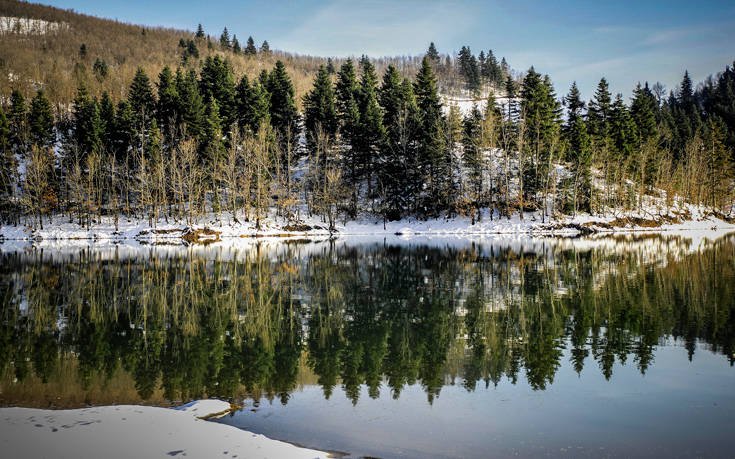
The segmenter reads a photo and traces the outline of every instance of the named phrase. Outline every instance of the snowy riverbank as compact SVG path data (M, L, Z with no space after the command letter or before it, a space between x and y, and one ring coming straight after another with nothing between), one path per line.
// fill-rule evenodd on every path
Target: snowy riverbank
M681 231L708 231L726 232L735 231L735 224L717 217L707 210L694 206L687 206L665 213L651 211L600 216L581 215L574 218L568 217L542 222L536 214L528 213L522 218L517 214L509 218L495 216L491 218L486 212L479 221L473 221L469 217L441 218L426 220L406 219L387 223L377 217L364 216L354 221L339 222L332 233L318 217L303 218L296 224L283 221L273 216L264 220L260 229L250 222L223 214L216 218L212 214L191 225L181 222L160 222L153 227L145 220L120 219L117 225L110 219L104 218L87 228L68 221L68 217L58 216L50 222L46 222L43 229L22 225L4 225L0 227L0 241L51 241L74 240L111 241L135 240L150 242L169 242L183 238L189 242L210 242L233 238L268 237L311 237L383 235L466 236L509 234L522 235L575 235L583 233L615 233Z
M60 458L151 458L162 457L213 458L301 458L306 459L330 457L328 453L302 448L226 425L207 421L200 418L229 411L229 403L217 400L204 400L191 403L176 409L129 405L96 407L74 410L46 410L23 408L0 408L0 450L3 456L16 459L49 457Z

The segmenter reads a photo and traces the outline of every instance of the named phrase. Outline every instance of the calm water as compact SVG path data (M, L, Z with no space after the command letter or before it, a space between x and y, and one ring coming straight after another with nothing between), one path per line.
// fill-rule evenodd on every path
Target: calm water
M67 407L116 403L171 404L207 396L224 397L242 404L244 409L218 421L306 446L344 452L353 456L406 457L607 456L734 457L735 445L735 236L695 248L685 237L636 237L598 239L492 240L398 240L338 242L263 243L243 248L130 246L47 250L0 248L0 405Z

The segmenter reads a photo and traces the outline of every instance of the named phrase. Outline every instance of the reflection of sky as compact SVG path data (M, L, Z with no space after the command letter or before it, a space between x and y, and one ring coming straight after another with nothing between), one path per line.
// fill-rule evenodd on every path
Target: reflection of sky
M723 356L699 349L690 363L685 349L676 345L657 348L654 362L643 377L630 356L625 366L616 363L611 380L606 381L595 361L588 357L580 377L572 368L566 351L554 381L545 391L532 391L521 374L516 386L505 380L487 389L481 381L474 392L468 392L458 384L442 388L440 396L430 406L420 385L405 388L398 400L393 400L387 387L382 387L380 399L370 399L364 386L356 407L338 389L327 402L319 386L310 386L294 393L285 408L278 402L262 403L256 414L246 410L232 418L226 417L223 422L270 436L317 448L346 451L360 455L422 457L492 457L513 455L632 456L724 456L735 449L735 392L735 372Z
M572 81L577 80L584 96L589 99L600 77L607 76L613 91L628 95L637 81L661 81L670 89L680 82L684 69L689 69L695 80L700 80L732 63L735 38L735 3L727 0L608 1L563 0L552 2L525 0L456 0L452 1L424 0L359 0L308 0L296 2L275 2L263 0L227 0L204 2L189 0L102 2L95 0L44 0L45 3L130 22L193 29L201 22L209 33L218 36L225 25L244 42L248 35L254 36L258 45L266 38L273 47L293 52L321 55L397 55L422 53L430 41L435 41L440 52L452 52L467 44L476 52L491 48L500 56L506 56L514 68L524 70L534 64L540 72L550 74L559 94L566 93Z

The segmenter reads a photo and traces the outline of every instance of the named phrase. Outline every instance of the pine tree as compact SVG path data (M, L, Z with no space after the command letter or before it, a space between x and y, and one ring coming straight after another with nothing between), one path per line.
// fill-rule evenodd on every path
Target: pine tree
M156 102L153 93L150 81L144 70L139 67L136 72L128 93L128 99L135 118L136 129L140 132L148 129L155 114Z
M28 114L25 99L20 91L16 90L12 91L10 98L10 110L8 114L8 119L10 131L9 135L11 148L17 154L25 155L28 145L29 138L28 129Z
M322 64L319 69L315 78L312 91L304 96L304 104L306 135L307 143L312 151L315 151L318 136L323 133L333 140L336 135L338 125L336 113L334 92L331 79L326 69Z
M199 23L197 29L195 36L198 39L203 39L205 36L204 30L201 23Z
M99 110L102 127L102 144L107 153L112 153L114 150L115 115L115 107L109 94L107 91L102 93L99 104Z
M427 216L436 216L440 210L448 208L448 192L449 184L447 180L450 174L450 164L444 142L441 103L438 93L437 82L429 60L425 57L417 75L414 86L419 116L419 122L417 128L417 151L420 167L424 177L427 191L422 203L423 213Z
M647 83L642 87L639 82L633 92L633 99L630 111L637 128L638 140L643 143L655 138L657 134L657 108L655 98L653 94L650 90Z
M157 86L158 95L157 110L156 109L158 122L162 129L165 140L171 141L174 137L177 124L180 118L178 110L181 104L179 97L175 76L169 67L164 67L159 76L159 80Z
M219 39L220 45L223 49L231 49L231 45L232 46L229 34L227 27L225 27Z
M245 55L256 55L257 51L254 40L253 40L252 36L249 36L247 40L246 45L244 52Z
M585 106L575 81L565 99L567 110L567 121L563 130L568 145L567 158L571 164L574 177L573 198L573 210L575 214L579 210L586 212L591 212L591 174L590 170L591 164L591 146L583 111Z
M339 123L339 131L343 140L350 145L354 143L358 134L359 122L359 109L357 100L358 94L358 85L356 73L354 65L351 59L347 59L338 72L335 90L336 100L336 107ZM356 167L356 164L352 163L351 168Z
M265 56L266 56L270 55L271 49L270 51L270 46L267 40L264 40L260 48L260 53Z
M8 216L11 199L17 178L17 166L15 156L12 152L10 134L10 124L1 105L0 108L0 221L4 219L9 221Z
M233 35L232 44L232 50L234 54L240 54L242 51L241 46L236 36L237 35Z
M472 109L468 115L464 118L462 126L462 141L463 149L462 158L464 165L468 172L469 192L469 196L472 207L475 209L478 219L480 214L480 210L483 206L483 192L484 184L485 164L482 147L482 114L476 105L473 105ZM475 213L473 213L473 223L475 220Z
M252 134L258 133L261 124L269 124L269 112L270 96L265 88L256 80L251 85L247 76L243 76L237 88L238 125L242 129L249 129Z
M115 154L119 162L125 164L129 164L130 156L130 150L134 143L136 129L135 115L130 104L127 100L123 100L118 103L116 110L114 128L115 135L114 136Z
M179 114L179 125L183 135L199 138L204 133L204 124L206 107L198 88L197 76L194 70L190 70L185 74L177 70L176 82L177 92L180 105L177 110Z
M435 46L434 42L431 42L427 51L426 55L429 59L431 64L435 66L439 64L440 60L440 56Z
M77 149L77 154L75 158L83 162L89 154L101 151L104 131L97 101L90 97L85 86L80 84L74 101L73 118L73 130L75 145Z
M382 113L378 100L377 87L377 78L374 65L364 56L360 64L362 74L358 91L359 121L357 144L352 146L358 151L358 157L361 167L361 174L367 181L367 187L368 197L372 197L373 185L376 163L381 162L378 157L380 147L384 140L385 132Z
M628 109L623 100L622 94L618 94L609 112L608 121L608 131L612 136L612 140L615 151L621 161L625 161L630 158L638 142L637 137L637 129Z
M268 84L267 89L270 96L270 115L271 123L277 134L282 150L284 154L292 154L285 148L290 144L292 149L299 132L298 125L298 114L295 103L295 92L293 84L282 61L278 60L268 79Z
M326 69L329 75L334 75L336 72L333 61L331 57L330 56L327 60L327 62Z
M52 146L55 142L54 123L54 118L50 103L43 90L38 90L35 97L32 99L29 116L28 116L31 139L32 143L42 149L46 149Z
M237 112L235 102L235 86L233 70L229 61L218 56L209 56L205 61L200 74L200 78L199 87L206 104L213 98L217 100L217 106L219 107L222 126L226 132L236 120Z
M407 80L402 80L399 71L391 64L384 75L380 93L380 102L384 115L384 125L386 129L386 141L383 147L382 158L383 163L380 172L380 181L382 185L384 199L383 208L383 214L388 220L398 220L409 207L409 202L417 192L420 184L421 177L415 166L414 137L416 128L417 110L412 84Z
M606 79L602 78L599 83L593 98L589 103L588 114L588 129L592 140L597 146L597 148L604 148L608 145L610 136L610 122L612 97L609 91L609 86Z

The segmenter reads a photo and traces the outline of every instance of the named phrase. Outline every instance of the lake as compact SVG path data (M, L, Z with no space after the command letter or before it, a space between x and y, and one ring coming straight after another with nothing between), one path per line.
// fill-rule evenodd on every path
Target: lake
M578 238L403 239L396 237L317 241L245 241L236 246L101 245L36 248L0 245L0 405L63 408L121 403L171 405L203 397L225 397L243 408L217 421L296 444L357 457L497 457L518 456L732 457L735 443L735 235L710 242L682 235L630 235Z

